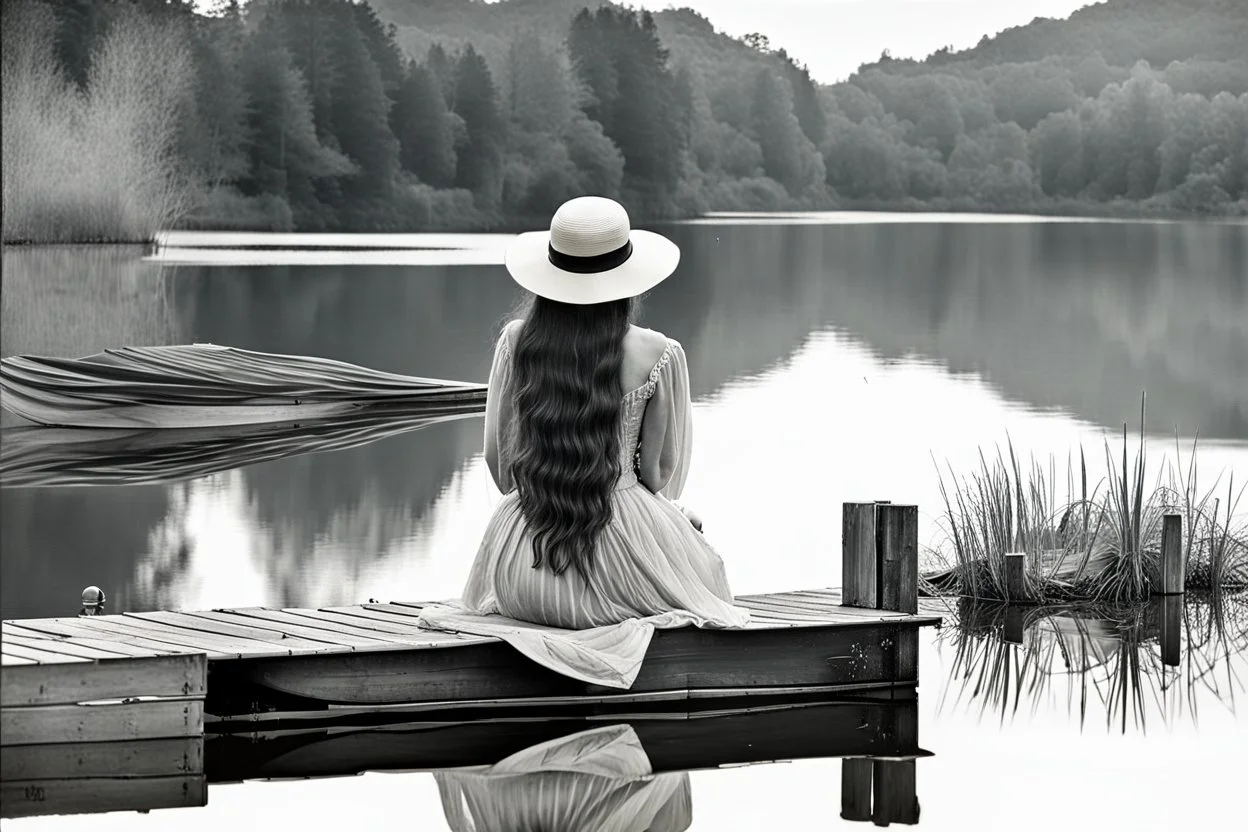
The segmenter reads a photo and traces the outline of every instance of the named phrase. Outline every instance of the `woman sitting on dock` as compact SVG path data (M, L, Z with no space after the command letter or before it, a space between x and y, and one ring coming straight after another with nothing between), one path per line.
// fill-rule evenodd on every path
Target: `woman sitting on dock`
M521 234L506 253L507 270L532 297L524 318L507 324L497 343L488 387L484 454L495 482L504 495L488 524L459 607L428 609L426 626L502 637L535 660L574 678L620 687L631 686L655 627L695 626L738 629L748 623L748 611L734 605L722 561L702 536L698 517L675 503L687 478L691 447L691 406L686 358L679 342L632 324L637 298L673 273L680 258L677 246L657 233L631 230L625 208L610 199L584 196L565 203L555 214L549 231Z

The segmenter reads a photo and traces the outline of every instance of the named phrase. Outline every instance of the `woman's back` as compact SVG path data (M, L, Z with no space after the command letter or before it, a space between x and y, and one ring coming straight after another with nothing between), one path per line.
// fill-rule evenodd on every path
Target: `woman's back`
M487 526L458 609L426 609L421 619L432 626L500 637L543 665L582 681L627 688L635 677L655 626L743 627L749 612L734 605L721 559L674 500L681 495L689 467L692 429L688 366L682 346L663 334L631 325L635 299L672 273L680 259L677 247L657 234L631 229L622 205L602 198L576 198L559 209L549 231L522 235L507 249L507 270L533 297L522 321L512 321L499 337L489 380L485 418L485 460L502 495Z

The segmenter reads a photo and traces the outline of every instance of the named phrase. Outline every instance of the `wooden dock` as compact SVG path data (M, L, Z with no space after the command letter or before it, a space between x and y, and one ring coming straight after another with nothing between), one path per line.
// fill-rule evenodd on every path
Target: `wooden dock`
M859 503L845 539L845 570L852 603L837 589L820 589L738 597L754 619L745 630L657 630L637 680L627 692L574 681L535 664L498 639L423 630L417 624L423 603L401 602L309 609L236 608L201 611L161 611L6 621L0 627L0 742L4 749L0 780L5 816L201 805L206 801L205 730L214 737L212 759L228 761L212 777L275 776L272 754L254 748L242 756L222 736L246 731L257 742L267 731L325 754L325 724L354 720L417 723L426 740L430 723L441 726L437 741L412 748L392 726L388 734L404 768L470 763L456 749L478 748L482 761L513 741L529 741L581 710L593 714L626 706L630 711L690 715L739 718L723 741L685 729L654 741L670 749L673 767L739 763L767 748L766 736L801 738L803 718L770 714L774 699L855 700L826 713L839 715L798 750L802 756L917 755L917 737L895 728L854 734L854 726L893 726L913 701L918 680L918 628L940 623L944 602L918 599L914 507ZM306 775L328 768L377 767L377 761L339 751L352 745L338 727L330 763L309 764ZM523 708L529 728L503 730L481 721ZM656 716L647 729L654 738L672 729ZM388 754L372 731L367 753ZM134 761L137 770L118 775L117 759Z

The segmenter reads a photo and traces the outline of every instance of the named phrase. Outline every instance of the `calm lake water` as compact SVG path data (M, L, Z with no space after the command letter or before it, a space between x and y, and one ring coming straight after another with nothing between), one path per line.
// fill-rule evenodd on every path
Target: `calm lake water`
M680 270L645 299L642 323L680 340L688 351L695 403L695 461L683 501L698 509L739 593L838 585L841 502L878 499L919 504L921 544L941 545L937 464L964 473L1005 441L1061 468L1082 445L1097 468L1107 442L1119 454L1123 423L1138 431L1141 392L1147 390L1150 476L1187 454L1198 435L1201 480L1248 475L1248 225L797 216L781 218L717 218L662 228L684 251ZM237 606L314 606L457 596L497 495L481 457L481 419L474 416L427 426L356 448L287 458L161 485L7 487L0 491L0 608L4 619L74 614L84 585L104 587L110 611ZM1209 607L1189 603L1189 642L1181 668L1162 671L1148 628L1057 619L1036 622L1022 647L1007 645L990 629L926 631L921 654L920 744L936 755L917 764L924 828L1237 828L1248 726L1235 712L1248 673L1243 599L1231 602L1225 642L1200 629ZM312 241L388 250L328 251L277 236L209 240L185 237L154 258L137 249L41 248L4 251L0 353L76 356L124 345L209 342L265 351L326 356L397 373L485 381L495 335L518 297L499 262L505 238L453 236ZM446 828L436 786L429 774L374 774L338 780L213 786L207 809L12 823L30 829L246 828L256 815L309 828L402 821L417 828ZM692 773L693 829L820 828L838 825L838 761L807 762ZM1123 662L1139 662L1138 703L1121 704ZM1060 657L1073 643L1095 657L1086 673L1068 673ZM993 688L979 672L1009 660L1009 692ZM4 443L22 434L6 413Z

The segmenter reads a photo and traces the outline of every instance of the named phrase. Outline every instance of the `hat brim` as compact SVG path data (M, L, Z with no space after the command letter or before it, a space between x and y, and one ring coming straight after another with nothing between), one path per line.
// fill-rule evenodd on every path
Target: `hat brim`
M586 274L569 272L556 267L549 259L549 231L526 232L519 235L508 248L505 255L505 265L512 278L525 289L545 298L565 303L583 305L602 303L640 295L662 282L676 270L680 259L680 250L676 244L659 234L642 230L631 230L630 237L633 249L629 259L619 266L606 271Z

